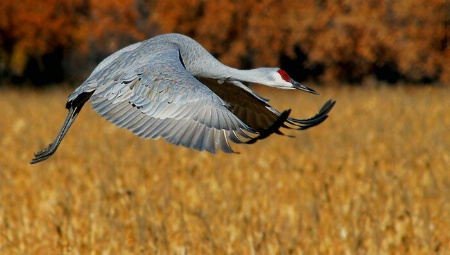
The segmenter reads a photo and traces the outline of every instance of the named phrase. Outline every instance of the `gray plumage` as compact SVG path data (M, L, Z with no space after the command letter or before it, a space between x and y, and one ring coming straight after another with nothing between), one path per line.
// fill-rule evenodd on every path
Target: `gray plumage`
M221 64L199 44L189 37L178 34L165 34L126 47L109 56L98 65L84 83L70 95L66 107L69 113L55 141L47 148L35 154L35 158L29 163L35 163L45 160L54 153L86 101L90 100L95 111L104 118L118 126L128 129L140 137L156 139L162 137L170 143L213 153L220 149L226 152L232 152L229 141L236 143L252 143L273 133L281 134L280 127L304 129L320 124L325 119L335 102L330 100L325 104L316 116L305 120L289 118L289 110L281 113L268 104L268 100L258 95L241 82L251 82L284 89L298 89L317 94L314 90L308 88L291 79L286 73L278 68L262 68L247 70L239 70Z

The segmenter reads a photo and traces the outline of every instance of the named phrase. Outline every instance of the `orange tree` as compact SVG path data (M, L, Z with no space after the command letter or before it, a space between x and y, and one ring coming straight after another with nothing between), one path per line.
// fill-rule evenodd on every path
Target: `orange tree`
M257 66L282 66L300 73L312 73L311 77L325 82L346 81L360 82L369 76L394 81L400 79L417 82L430 81L450 82L450 3L446 0L375 1L337 0L248 0L244 1L226 0L215 1L197 0L123 0L119 1L83 0L24 0L20 1L4 0L0 2L0 78L14 76L24 77L28 75L25 71L33 60L38 69L64 62L73 62L75 58L97 62L106 55L130 43L159 33L178 32L194 37L223 62L241 68L249 68ZM60 54L56 62L45 63L45 56L56 52ZM72 73L79 68L70 68Z
M282 54L294 59L306 55L303 65L306 69L316 66L321 66L323 70L319 78L325 81L344 81L353 80L357 81L375 74L382 78L387 71L411 81L437 80L450 81L450 48L449 44L450 4L445 0L376 1L330 0L319 1L313 0L254 0L240 1L226 0L216 1L194 0L167 0L155 2L151 22L157 23L163 32L176 31L191 35L199 40L226 63L241 66L278 65Z
M135 23L139 15L133 0L110 1L90 0L67 0L63 1L55 0L24 0L20 1L2 0L0 4L0 76L9 76L22 77L30 74L25 72L30 63L34 63L39 76L52 75L41 71L51 68L55 65L61 65L68 52L74 55L86 56L89 52L92 45L100 45L94 49L109 52L116 50L128 38L143 39L142 33L139 32ZM47 64L45 56L55 56L55 52L58 58Z

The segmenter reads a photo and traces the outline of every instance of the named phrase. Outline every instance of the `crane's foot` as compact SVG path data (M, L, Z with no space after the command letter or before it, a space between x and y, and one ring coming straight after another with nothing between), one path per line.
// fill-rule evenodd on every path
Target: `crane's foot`
M51 143L48 145L49 146L35 153L34 154L35 157L37 157L41 156L47 152L52 147L53 143Z
M30 164L33 164L38 163L45 160L51 156L56 151L56 147L58 146L54 146L54 143L50 143L48 147L42 150L35 153L34 154L35 158L33 158L30 162Z

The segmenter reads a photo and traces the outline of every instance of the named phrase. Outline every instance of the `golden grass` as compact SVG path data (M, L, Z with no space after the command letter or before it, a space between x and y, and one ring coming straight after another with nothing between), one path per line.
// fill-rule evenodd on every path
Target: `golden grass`
M273 103L280 109L293 108L293 117L308 117L316 112L326 99L334 97L338 101L329 119L319 126L304 132L288 132L297 138L274 136L250 146L234 145L240 155L202 153L168 144L163 141L143 140L104 121L87 105L53 157L37 165L28 165L33 152L43 148L55 137L67 113L64 107L70 89L49 89L42 91L0 89L0 254L419 254L450 254L450 89L423 87L417 88L407 87L349 88L320 88L321 97L298 92L260 89L261 94L271 97Z

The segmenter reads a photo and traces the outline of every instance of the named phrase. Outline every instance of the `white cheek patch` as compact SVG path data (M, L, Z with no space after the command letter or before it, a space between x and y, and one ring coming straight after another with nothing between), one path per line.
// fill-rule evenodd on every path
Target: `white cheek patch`
M285 80L278 76L279 77L275 77L275 82L274 87L286 89L294 89L294 87L292 83L288 82L285 81Z

